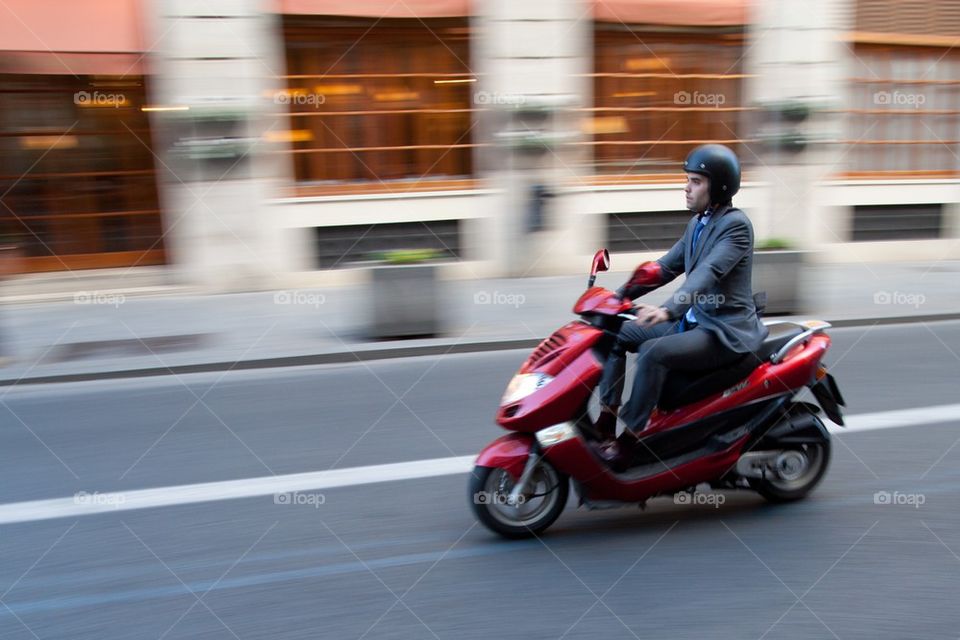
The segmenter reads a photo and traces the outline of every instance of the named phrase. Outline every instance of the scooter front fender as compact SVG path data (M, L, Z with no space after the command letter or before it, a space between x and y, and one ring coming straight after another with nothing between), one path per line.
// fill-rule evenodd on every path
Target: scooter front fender
M506 469L516 481L521 476L528 457L534 443L534 435L522 433L511 433L498 438L486 446L478 456L474 466Z

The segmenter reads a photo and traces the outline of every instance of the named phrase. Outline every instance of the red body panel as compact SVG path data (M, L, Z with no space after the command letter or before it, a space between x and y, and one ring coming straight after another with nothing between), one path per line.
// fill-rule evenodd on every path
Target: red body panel
M616 500L626 502L639 502L656 495L675 492L702 482L715 479L731 469L740 456L740 451L749 436L744 436L727 450L698 458L689 462L670 469L662 467L660 472L634 481L627 481L615 475L588 450L586 442L580 438L569 440L546 449L546 458L562 472L569 475L579 481L590 499L597 500Z
M726 390L690 405L665 413L655 410L643 435L647 435L696 421L766 397L776 396L803 387L811 381L821 360L831 343L831 339L825 334L813 336L804 348L799 347L783 361L776 365L766 362L753 371L748 377Z
M596 313L614 315L628 311L632 306L632 301L619 298L616 293L607 289L595 286L590 288L582 294L575 304L573 310L575 314Z
M521 475L533 442L533 435L515 433L501 436L486 446L480 453L474 466L480 466L506 469L516 480Z
M517 402L499 408L496 419L499 425L509 430L532 433L544 428L570 419L583 405L599 381L602 371L602 365L594 355L590 348L603 335L600 330L582 323L571 323L556 333L565 332L567 341L562 353L553 357L544 366L536 366L536 362L527 361L521 369L521 373L540 371L555 376L554 380L529 396Z
M586 323L576 321L567 324L556 331L538 345L520 368L518 373L543 372L555 377L575 360L586 350L593 346L602 335L602 331Z

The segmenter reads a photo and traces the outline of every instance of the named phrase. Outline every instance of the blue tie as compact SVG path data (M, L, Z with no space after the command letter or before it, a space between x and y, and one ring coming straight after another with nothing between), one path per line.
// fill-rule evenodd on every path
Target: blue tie
M693 235L691 254L695 252L698 240L702 232L706 225L705 216L701 215L699 219ZM682 317L677 329L678 333L683 332L689 328L690 324L694 324L695 318L691 307L683 317Z
M694 233L692 245L692 252L695 252L698 240L706 224L702 217L697 224Z

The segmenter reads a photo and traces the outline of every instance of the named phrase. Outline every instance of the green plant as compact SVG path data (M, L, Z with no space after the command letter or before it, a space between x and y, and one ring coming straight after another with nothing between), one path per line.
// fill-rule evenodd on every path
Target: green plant
M789 240L790 239L773 237L762 240L755 244L755 250L760 251L785 250L794 248L793 242Z
M229 160L242 157L250 152L257 140L246 133L246 123L252 117L250 109L238 106L223 105L194 107L184 111L177 111L161 114L165 121L169 123L175 140L170 151L176 156L191 160Z
M758 134L757 138L768 151L779 151L793 153L803 152L811 141L807 135L792 128L785 131L775 132L766 132Z
M373 255L375 258L380 260L389 264L415 264L439 258L444 254L436 249L400 249L381 252Z

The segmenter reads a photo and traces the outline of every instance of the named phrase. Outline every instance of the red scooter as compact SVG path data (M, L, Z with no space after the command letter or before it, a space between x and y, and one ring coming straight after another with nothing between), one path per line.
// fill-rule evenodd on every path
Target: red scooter
M581 318L560 328L536 347L510 382L502 398L496 421L511 432L490 443L478 456L469 485L469 499L478 519L493 531L511 539L539 534L557 519L567 503L571 479L583 507L598 508L627 503L640 503L657 496L690 492L688 503L697 485L707 482L714 489L752 489L774 503L804 498L825 475L830 456L830 436L819 415L842 425L843 396L821 360L831 345L827 322L764 321L770 333L759 350L720 370L699 373L671 372L650 421L641 434L632 467L617 474L595 452L590 441L600 441L589 412L590 401L622 322L634 320L632 302L607 289L593 286L598 272L609 270L609 252L601 249L594 257L587 289L572 309ZM652 262L638 266L628 286L654 286ZM810 388L819 405L796 398L804 387Z

